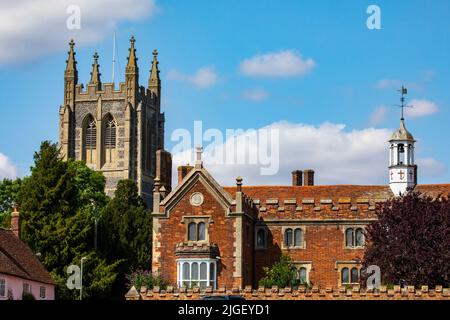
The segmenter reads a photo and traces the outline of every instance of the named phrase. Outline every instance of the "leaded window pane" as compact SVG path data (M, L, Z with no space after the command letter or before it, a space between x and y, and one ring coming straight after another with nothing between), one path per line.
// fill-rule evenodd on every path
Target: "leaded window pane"
M199 272L198 264L197 262L193 262L191 266L191 275L192 275L191 279L194 280L198 280Z
M344 283L349 283L349 269L347 268L343 268L341 272L341 282Z
M86 130L85 135L85 148L88 149L96 149L97 133L96 123L94 119L90 117L87 122Z
M190 222L188 226L188 241L196 241L196 231L197 227L195 222Z
M307 281L307 271L305 267L301 267L299 270L299 279L301 283L306 283Z
M200 241L206 240L205 239L205 224L204 222L200 222L198 225L198 229L197 240Z
M359 247L364 246L364 234L362 229L360 228L356 230L356 234L355 238L356 246L357 246Z
M105 135L105 147L111 149L116 147L116 125L114 120L110 114L106 120Z
M354 268L351 269L351 282L354 283L358 283L359 281L359 273L358 269L354 267Z
M182 268L182 277L184 281L189 281L190 279L190 266L188 262L184 262Z
M200 280L207 280L207 264L206 262L202 262L200 265Z
M266 238L265 234L265 230L262 228L260 228L257 233L257 247L265 247L265 238Z
M286 229L285 234L285 246L288 247L292 246L292 229L288 228L290 229Z
M346 246L348 247L352 247L354 246L353 235L354 235L353 230L352 228L348 228L347 230L346 228Z
M302 241L302 229L298 228L295 230L294 237L294 246L299 247L301 247Z

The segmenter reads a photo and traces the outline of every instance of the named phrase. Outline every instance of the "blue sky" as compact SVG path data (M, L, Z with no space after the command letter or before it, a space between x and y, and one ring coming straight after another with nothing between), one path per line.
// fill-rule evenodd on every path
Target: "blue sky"
M58 140L58 109L63 100L63 74L69 38L75 38L80 82L88 82L93 52L98 51L103 82L109 82L111 78L112 31L116 28L121 70L118 75L122 82L130 35L135 35L140 71L140 84L146 85L153 49L158 48L163 89L162 109L166 114L166 148L170 150L176 142L170 141L170 134L177 128L193 129L193 120L202 120L204 128L216 128L223 131L228 128L256 129L279 122L314 129L319 139L327 139L320 126L326 122L346 125L337 132L357 143L360 134L362 147L355 152L365 153L373 148L379 156L379 171L372 173L369 165L356 170L366 171L368 183L383 183L387 158L387 142L371 142L378 135L362 136L372 127L379 133L390 132L398 127L399 117L397 88L403 83L409 88L408 100L417 102L416 111L406 118L406 124L417 140L416 157L422 161L423 169L419 160L419 182L424 183L450 183L450 150L448 146L450 110L450 2L444 0L422 1L267 1L202 1L157 1L151 5L145 5L139 0L125 0L123 13L116 5L102 11L85 1L70 1L81 5L81 29L69 31L65 27L66 11L50 7L37 13L28 1L17 1L30 18L29 25L36 23L36 28L0 24L0 45L17 51L16 59L2 57L6 53L0 50L0 120L0 152L19 175L28 174L34 152L45 139ZM294 139L285 146L292 161L282 162L283 170L276 178L261 181L271 183L290 179L281 176L294 169L310 166L324 170L324 179L317 178L324 183L361 182L352 178L353 174L341 175L354 160L370 163L371 152L365 158L355 154L352 161L339 160L337 173L333 176L334 156L329 153L311 158ZM270 73L246 72L242 62L262 57L276 57L294 58L294 69ZM369 30L366 26L367 8L372 3L381 8L381 30ZM307 63L308 59L313 64L295 72L295 62ZM230 170L222 179L231 181L236 170ZM0 4L13 11L14 4ZM134 4L139 12L133 13Z

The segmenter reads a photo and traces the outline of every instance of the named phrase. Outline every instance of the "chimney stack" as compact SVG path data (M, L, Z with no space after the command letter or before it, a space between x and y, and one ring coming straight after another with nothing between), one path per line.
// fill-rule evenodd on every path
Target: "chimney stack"
M13 206L13 212L11 215L11 220L10 225L11 223L11 229L14 234L20 239L21 237L21 228L20 215L18 209L18 205L14 203Z
M310 169L305 169L304 172L304 186L314 186L314 170Z
M171 153L163 149L156 150L156 175L160 180L161 186L164 187L165 191L170 192L172 189L172 157Z
M193 166L186 165L184 166L179 166L178 169L178 183L179 185L184 178L193 168Z
M296 170L292 171L292 186L302 186L303 172L300 170Z

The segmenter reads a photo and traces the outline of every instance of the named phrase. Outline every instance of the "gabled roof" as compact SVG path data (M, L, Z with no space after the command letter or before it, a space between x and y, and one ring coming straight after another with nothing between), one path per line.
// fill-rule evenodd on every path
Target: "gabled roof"
M317 186L243 186L242 189L245 195L254 200L258 199L262 201L269 199L279 199L280 201L288 199L314 199L318 200L323 199L331 199L336 201L340 198L350 198L354 200L360 198L373 199L388 199L394 196L389 186L385 185L319 185ZM420 192L435 198L439 195L447 196L450 192L450 184L429 184L425 185L418 185L413 189ZM232 197L236 191L236 186L231 187L224 187L224 190L228 192Z
M10 230L0 228L0 273L16 276L21 278L48 284L55 284L55 282L42 264L27 245L23 242Z
M178 186L173 190L161 201L160 205L164 207L164 211L167 215L173 206L189 191L194 184L198 181L202 182L213 194L220 203L229 210L229 207L234 204L234 199L229 193L225 192L224 188L217 182L207 170L201 166L198 167L196 166L186 175Z

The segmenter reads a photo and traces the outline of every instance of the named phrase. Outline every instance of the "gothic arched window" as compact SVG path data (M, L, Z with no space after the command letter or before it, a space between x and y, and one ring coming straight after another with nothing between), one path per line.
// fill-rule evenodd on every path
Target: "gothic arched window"
M197 241L201 241L205 240L205 223L203 222L199 222L197 226Z
M104 130L103 133L103 157L104 163L113 163L116 158L116 123L114 119L110 113L104 118L103 123Z
M83 157L87 164L92 164L96 162L96 156L97 134L97 127L96 122L92 115L88 115L84 122L83 135L84 136Z

